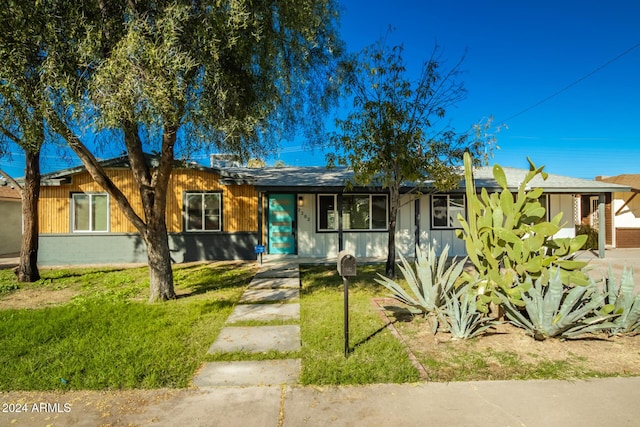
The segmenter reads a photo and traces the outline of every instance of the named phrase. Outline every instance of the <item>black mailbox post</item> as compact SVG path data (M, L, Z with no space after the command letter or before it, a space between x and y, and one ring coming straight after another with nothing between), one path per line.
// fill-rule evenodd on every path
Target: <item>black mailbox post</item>
M342 251L338 253L337 264L337 270L339 274L343 279L344 287L344 349L345 357L348 357L349 349L349 327L348 304L348 277L356 277L356 257L346 251Z

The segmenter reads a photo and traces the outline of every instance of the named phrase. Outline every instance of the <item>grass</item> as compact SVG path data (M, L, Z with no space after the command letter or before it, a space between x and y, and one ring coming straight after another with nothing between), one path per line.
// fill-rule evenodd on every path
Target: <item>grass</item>
M213 341L254 273L251 267L233 268L221 266L194 265L175 269L176 290L182 298L159 304L146 304L148 289L147 268L124 269L42 270L43 279L34 284L21 284L22 288L74 289L79 293L67 304L39 309L0 310L0 390L107 389L186 387L203 360L207 349ZM0 279L4 283L12 283L3 270Z
M418 372L411 363L403 346L392 336L374 310L371 304L371 299L380 296L385 290L374 282L377 273L383 271L383 266L358 266L358 277L351 279L349 285L350 352L347 358L344 354L344 329L343 324L344 312L344 291L342 280L337 274L334 267L316 267L306 266L301 268L302 288L301 300L302 368L301 382L305 384L329 385L334 384L356 384L413 382L418 380Z
M413 353L425 369L428 381L441 382L491 380L521 380L552 379L557 380L584 379L622 375L625 372L603 372L593 367L586 358L566 350L561 360L550 359L543 353L534 353L520 354L518 347L511 351L503 351L476 345L488 338L482 336L466 340L447 340L448 333L439 332L443 338L437 340L429 333L425 335L424 330L430 330L431 326L424 318L417 317L408 322L399 322L396 326L409 344ZM419 340L428 340L426 345ZM514 346L519 345L514 341Z
M415 382L420 380L418 372L410 361L404 345L391 334L371 303L372 298L385 296L388 292L373 280L384 266L358 266L358 276L349 281L350 350L347 358L344 354L343 303L343 284L334 267L301 266L301 319L302 349L294 352L206 354L255 272L254 266L218 263L176 266L173 273L178 300L154 304L147 303L148 281L147 268L42 269L43 279L33 284L18 284L11 270L0 270L0 298L6 298L9 293L36 290L48 296L62 290L68 298L54 306L24 309L0 309L0 390L57 390L186 387L201 364L208 361L221 361L302 358L302 384L324 385ZM414 351L432 381L454 381L498 379L555 379L586 378L606 375L586 369L580 357L570 353L563 361L549 361L544 358L528 357L526 361L515 352L473 348L465 341L438 343L439 351ZM395 324L409 343L417 342L422 320L408 318ZM269 322L240 322L236 326L253 326L291 324L296 322L276 320Z
M535 363L525 362L515 352L486 349L481 351L467 350L456 344L438 344L446 346L436 356L423 354L417 356L427 371L429 381L445 382L456 381L495 380L519 380L552 379L560 380L593 378L597 377L610 376L603 373L586 370L582 366L580 358L568 356L566 360L540 360Z
M383 267L367 266L359 267L358 277L350 282L350 352L348 357L344 357L344 329L343 325L344 295L342 279L336 274L335 267L317 266L301 266L300 271L302 286L300 302L302 315L300 319L302 347L298 352L274 352L253 354L245 352L218 353L205 356L206 361L229 361L302 358L301 383L306 384L322 385L414 382L418 380L417 370L410 362L403 346L385 329L384 324L375 312L371 304L371 298L379 296L383 289L372 280ZM235 322L233 326L254 326L292 324L298 322L276 320L267 322Z

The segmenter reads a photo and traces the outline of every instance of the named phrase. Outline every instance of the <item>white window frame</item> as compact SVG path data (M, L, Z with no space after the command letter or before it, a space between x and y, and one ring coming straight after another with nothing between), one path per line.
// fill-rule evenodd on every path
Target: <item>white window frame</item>
M466 220L466 196L462 194L461 195L455 194L438 194L431 196L430 213L430 221L432 229L458 229L462 228L457 218L457 214L454 216L451 215L451 198L462 198L462 206L463 216ZM434 219L435 221L435 216L434 201L438 198L446 198L446 218L450 220L446 225L436 225Z
M78 192L76 193L72 193L71 214L71 228L73 233L108 233L110 230L110 197L108 193L100 192L83 193ZM92 219L93 217L93 198L97 196L106 197L106 230L95 230L95 225ZM89 204L88 219L89 229L85 230L80 230L76 229L76 198L81 196L89 198Z
M184 219L183 223L184 231L192 233L197 232L221 232L223 229L223 196L221 191L185 191L183 199L184 213ZM218 198L218 229L208 229L204 228L206 224L205 211L204 207L205 205L205 195L216 195ZM197 229L189 229L189 208L188 201L190 196L199 196L201 197L201 207L200 211L201 219L201 228Z

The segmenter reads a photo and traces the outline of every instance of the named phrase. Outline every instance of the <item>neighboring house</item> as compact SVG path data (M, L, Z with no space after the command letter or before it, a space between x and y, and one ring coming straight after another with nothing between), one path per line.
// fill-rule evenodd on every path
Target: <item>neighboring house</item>
M167 202L167 224L173 261L178 262L221 259L255 259L254 246L263 244L266 253L321 258L334 257L344 248L358 257L386 257L389 196L386 191L374 186L348 188L344 186L353 174L343 167L329 170L323 167L279 168L210 168L190 163L176 163L171 177ZM90 177L82 166L44 175L40 201L40 248L39 259L42 264L145 262L146 253L143 241L110 198ZM451 245L450 255L464 255L464 243L455 236L458 212L466 216L464 188L445 193L410 195L411 185L403 188L402 205L398 215L396 244L400 254L413 255L416 246L434 245L439 252L447 244ZM550 217L564 211L562 236L573 236L579 220L577 196L596 194L602 201L614 191L629 191L628 187L601 182L550 175L547 181L537 180L531 184L546 189L542 200L548 208ZM130 200L139 200L126 157L101 162L103 167ZM498 190L490 168L478 168L474 172L477 187ZM505 168L509 185L515 190L528 171ZM133 207L141 212L137 201Z
M640 192L640 174L624 174L611 177L596 177L596 180L608 183L620 184L628 187L629 191L618 191L613 193L606 216L607 229L613 230L608 237L607 243L619 248L640 248L640 197L637 196ZM593 214L589 220L597 222L597 216Z
M22 229L22 211L21 196L19 191L11 186L6 180L0 180L0 255L6 255L20 253Z

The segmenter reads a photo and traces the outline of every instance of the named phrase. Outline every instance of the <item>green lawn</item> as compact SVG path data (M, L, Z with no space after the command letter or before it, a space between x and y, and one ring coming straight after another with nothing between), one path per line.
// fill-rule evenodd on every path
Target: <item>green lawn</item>
M22 290L73 290L75 295L69 302L59 306L36 309L0 309L0 390L105 389L179 387L186 386L254 273L252 266L194 265L175 269L174 276L179 299L159 304L147 304L148 286L147 269L98 269L42 270L43 279L36 284L21 284ZM12 271L0 271L0 283L9 284L13 282Z
M383 272L383 265L376 266L358 266L358 277L350 280L349 285L350 352L348 357L344 357L344 291L342 280L337 274L334 267L301 267L302 288L301 303L301 319L303 371L301 381L305 384L356 384L413 382L419 379L417 371L410 362L405 350L398 340L391 335L371 304L371 299L385 295L386 291L374 281L377 272Z
M206 355L206 351L213 342L255 272L255 265L219 264L175 266L174 277L179 299L163 303L148 304L148 268L42 269L42 280L33 284L17 284L11 270L0 270L0 298L9 297L11 293L36 291L47 296L66 294L67 301L46 307L46 299L36 304L43 308L0 309L0 390L111 389L186 387L199 366L205 361L277 358L303 358L302 382L306 384L354 384L416 381L418 377L402 346L386 329L371 305L371 298L385 293L374 281L376 267L360 266L358 278L350 283L350 356L344 357L343 300L342 281L332 267L302 267L301 326L303 347L301 351L288 353Z
M5 303L16 296L27 298L32 308L8 308L4 303L0 308L0 391L23 390L131 389L136 388L186 387L203 362L221 360L248 360L282 358L302 358L301 383L319 385L419 382L418 372L410 362L405 347L388 331L371 302L372 298L385 296L388 291L375 283L376 274L383 271L383 266L358 266L358 276L349 283L350 351L347 358L344 354L343 301L343 283L333 266L301 266L301 319L302 349L297 352L257 354L239 353L207 355L206 351L213 342L256 271L256 264L215 263L175 266L174 275L178 300L148 304L148 268L42 269L43 279L33 284L18 284L11 270L0 270L0 300ZM555 362L542 356L525 364L515 351L500 351L478 347L481 337L462 343L446 343L413 349L432 381L452 381L489 379L572 378L625 374L626 370L604 373L585 367L585 361L575 355ZM424 327L424 320L417 318L410 322L395 323L411 347L418 343L417 336ZM298 323L294 321L246 322L241 325Z

